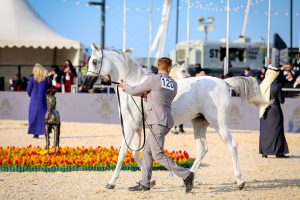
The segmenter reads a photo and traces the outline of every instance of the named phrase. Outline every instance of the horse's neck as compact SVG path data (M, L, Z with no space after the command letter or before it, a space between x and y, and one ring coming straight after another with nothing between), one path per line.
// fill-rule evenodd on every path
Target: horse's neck
M136 63L128 56L124 55L122 55L122 53L113 52L114 54L109 55L114 57L110 60L112 60L113 65L112 66L111 73L111 77L112 81L118 81L123 80L128 83L131 84L136 84L141 82L146 75L143 72L141 67Z

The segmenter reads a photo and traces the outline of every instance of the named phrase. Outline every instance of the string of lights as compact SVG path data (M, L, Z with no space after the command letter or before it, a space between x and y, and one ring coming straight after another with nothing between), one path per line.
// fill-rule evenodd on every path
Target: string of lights
M208 12L224 12L226 11L225 0L219 0L219 2L218 3L214 3L210 0L197 0L191 2L190 7L193 9L197 9ZM232 0L233 3L238 4L230 7L230 11L239 12L245 12L246 6L246 1L242 4L240 0ZM60 0L64 3L69 3L74 4L78 6L88 6L87 2L89 2L86 0ZM151 8L145 7L128 7L126 8L127 12L149 12ZM287 11L273 11L271 14L272 16L279 17L285 16L286 17L290 16L290 13ZM113 10L120 11L124 8L121 6L114 6L106 5L106 9L109 10ZM258 11L256 10L252 12L255 15L268 15L268 11ZM254 0L251 4L251 6L255 6L265 1L266 0ZM299 17L300 16L300 12L299 10L293 13L295 17ZM162 8L161 7L157 7L152 10L158 12L161 12ZM180 0L181 2L186 4L188 0ZM179 10L184 9L182 5L181 7L180 5Z

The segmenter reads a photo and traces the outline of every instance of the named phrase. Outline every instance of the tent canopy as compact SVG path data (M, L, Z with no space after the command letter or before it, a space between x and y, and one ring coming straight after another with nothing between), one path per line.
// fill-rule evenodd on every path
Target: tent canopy
M80 49L81 45L79 41L74 41L63 37L55 32L44 23L31 8L25 0L1 0L0 3L0 48L9 47L9 48L16 47L20 48L22 47L31 48L29 47L38 48L48 48L52 49L56 48L60 49L64 48L68 49L72 48L76 49Z

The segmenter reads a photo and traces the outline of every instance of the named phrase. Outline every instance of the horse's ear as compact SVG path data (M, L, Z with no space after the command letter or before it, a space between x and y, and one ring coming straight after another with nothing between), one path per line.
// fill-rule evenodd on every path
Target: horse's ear
M93 42L91 46L91 48L94 52L94 50L99 51L99 49L94 42Z
M47 91L47 95L53 95L54 96L56 92L57 91L52 90L54 91Z

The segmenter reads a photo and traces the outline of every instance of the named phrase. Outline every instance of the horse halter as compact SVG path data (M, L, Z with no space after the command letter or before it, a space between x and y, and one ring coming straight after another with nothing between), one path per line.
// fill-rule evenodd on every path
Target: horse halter
M101 49L101 53L102 55L99 66L99 71L98 73L91 71L86 71L94 74L95 74L101 79L99 80L103 80L103 76L100 74L102 69L103 62L104 56L104 52L102 48ZM98 65L98 61L100 60L97 59L93 59L93 60L92 62L94 66L97 66Z
M99 77L101 81L104 79L102 75L99 73L101 73L104 57L104 53L103 49L101 49L101 53L102 55L99 66L99 71L98 73L91 71L86 71L94 74L95 74ZM92 63L96 66L97 65L99 60L97 59L93 59ZM111 83L119 85L117 84L119 84L121 83L111 80Z

